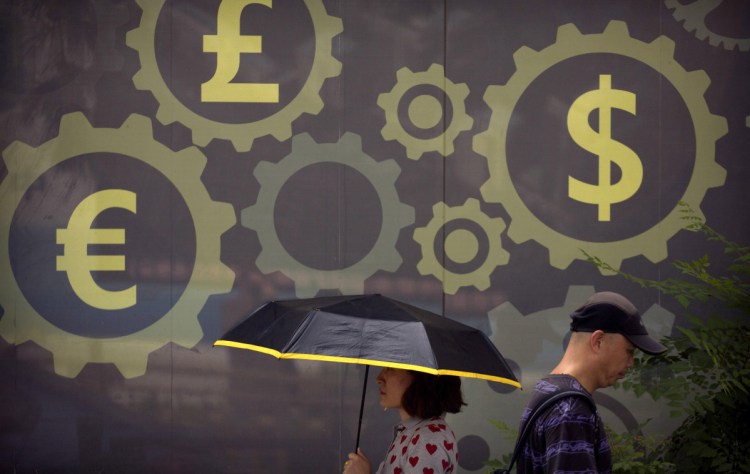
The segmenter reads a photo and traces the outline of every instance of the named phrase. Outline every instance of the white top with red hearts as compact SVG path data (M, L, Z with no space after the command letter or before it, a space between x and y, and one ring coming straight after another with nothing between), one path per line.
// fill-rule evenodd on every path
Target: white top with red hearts
M395 428L395 436L384 461L380 464L377 474L442 474L454 472L458 465L458 452L454 433L441 416L429 419L411 418L400 423Z

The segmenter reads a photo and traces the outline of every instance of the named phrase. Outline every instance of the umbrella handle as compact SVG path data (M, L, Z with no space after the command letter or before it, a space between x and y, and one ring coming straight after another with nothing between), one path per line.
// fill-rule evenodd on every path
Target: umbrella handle
M369 365L365 365L365 370L364 383L359 414L358 426L357 431L356 443L354 451L356 454L358 447L359 449L361 426L362 424L363 412L365 400L367 388L367 382L369 370Z

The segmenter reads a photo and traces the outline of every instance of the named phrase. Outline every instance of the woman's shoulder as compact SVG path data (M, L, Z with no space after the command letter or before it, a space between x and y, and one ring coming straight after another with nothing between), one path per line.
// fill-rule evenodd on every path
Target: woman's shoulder
M426 437L433 438L442 438L455 439L454 432L442 417L433 417L433 418L422 420L415 429L415 433L424 433Z

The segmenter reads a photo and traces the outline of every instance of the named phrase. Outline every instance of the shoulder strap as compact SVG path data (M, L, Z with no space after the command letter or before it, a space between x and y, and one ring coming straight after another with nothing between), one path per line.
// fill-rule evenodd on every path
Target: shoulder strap
M530 414L519 435L509 464L507 468L502 470L497 470L492 474L509 474L511 471L537 419L550 407L560 399L570 397L581 397L587 401L595 414L597 413L596 405L590 396L582 392L574 390L564 390L549 394L539 402Z

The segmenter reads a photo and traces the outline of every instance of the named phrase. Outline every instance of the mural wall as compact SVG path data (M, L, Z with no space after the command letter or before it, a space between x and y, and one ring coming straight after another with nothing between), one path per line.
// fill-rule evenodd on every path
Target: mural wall
M675 274L669 261L721 254L701 236L684 230L682 201L732 241L750 241L747 184L750 180L750 4L739 0L526 1L442 0L4 0L0 2L2 68L0 74L0 378L0 465L2 472L338 472L355 442L363 366L280 360L258 353L211 345L264 301L334 294L383 293L484 330L513 366L525 390L478 380L464 380L465 411L448 419L459 437L461 472L482 472L484 462L508 452L512 445L489 421L500 420L514 426L536 380L558 361L571 310L597 290L622 291L642 310L652 334L667 335L683 320L678 304L594 268L584 251L628 272L655 279ZM650 419L647 430L664 435L677 425L660 403L609 388L596 394L606 422L621 431ZM382 459L398 414L379 409L375 381L370 377L361 445L374 461Z

